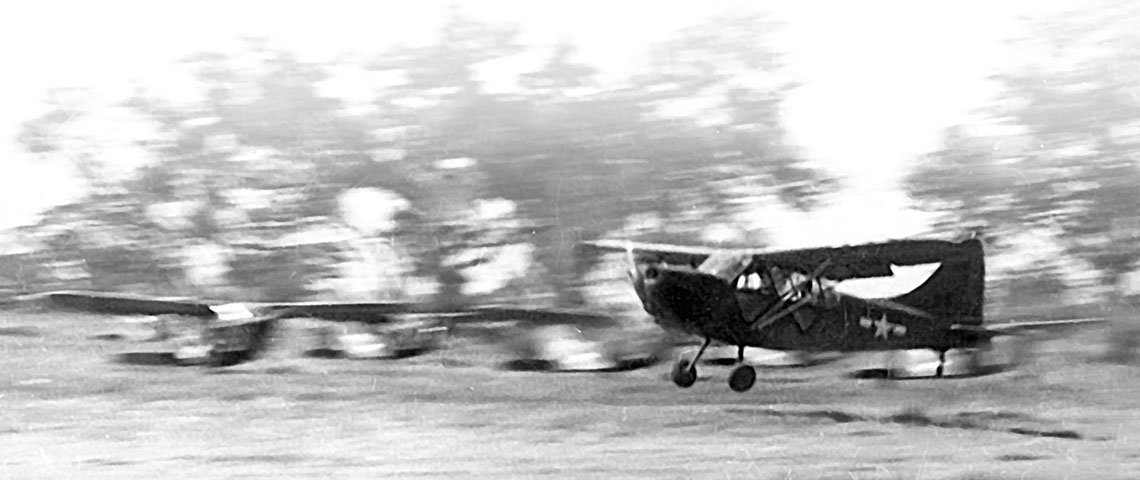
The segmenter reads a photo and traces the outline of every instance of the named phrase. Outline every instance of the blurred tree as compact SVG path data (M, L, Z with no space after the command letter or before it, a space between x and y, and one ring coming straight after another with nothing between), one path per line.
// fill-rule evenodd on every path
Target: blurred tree
M200 98L176 102L141 91L122 107L153 128L133 140L151 155L126 175L106 182L109 194L49 214L49 220L82 237L94 223L136 256L138 270L191 269L182 276L216 281L219 274L208 265L195 269L187 260L225 264L226 294L263 299L305 296L314 282L338 273L332 267L350 253L345 238L368 238L387 244L386 256L405 254L415 259L413 275L435 278L441 298L463 304L467 276L495 260L478 252L509 246L516 260L532 256L540 265L510 291L556 291L564 303L575 303L573 287L581 272L572 254L574 244L624 229L632 218L660 218L662 227L656 240L698 242L709 222L734 208L721 180L761 177L799 207L810 208L814 185L827 182L822 173L805 168L785 142L777 106L789 83L765 37L772 29L767 19L757 15L725 16L682 33L681 39L660 45L648 70L624 87L601 85L594 69L578 60L571 44L555 45L543 66L519 76L517 90L499 94L484 87L489 66L524 52L514 26L477 23L453 8L435 43L422 47L394 49L369 62L367 74L380 86L367 113L346 112L345 104L321 91L342 64L312 65L258 40L247 40L237 51L197 54L185 60L202 90ZM349 232L340 201L350 189L393 199L394 227L380 232ZM28 124L23 139L29 150L58 156L64 139L55 132L81 109L61 100L52 113ZM95 267L88 278L110 278L110 265L85 255L74 261ZM73 238L61 233L55 248L73 248Z
M156 136L158 125L148 118L120 105L110 104L94 92L85 88L56 88L48 91L44 113L23 123L16 138L18 144L40 161L65 163L85 181L87 189L103 192L117 189L117 184L132 167L152 161L145 141ZM107 125L115 125L116 129L108 129Z
M520 77L521 94L505 96L483 95L463 117L477 130L462 133L475 140L466 152L482 160L488 174L488 192L518 202L521 214L543 228L535 239L540 259L565 304L578 302L572 286L581 276L584 264L572 255L574 244L621 229L631 215L649 212L667 220L654 239L695 243L712 219L723 217L730 202L714 182L746 176L767 176L771 185L800 184L779 190L807 209L812 191L803 185L827 183L821 172L803 168L785 144L778 114L778 101L790 84L781 79L777 57L764 40L770 23L760 15L732 15L707 22L656 48L650 68L626 88L606 88L598 83L595 70L577 61L572 45L556 44L543 67Z
M1107 0L1088 5L1063 15L1027 21L1032 35L1014 42L1028 60L997 77L1005 87L1005 99L984 112L988 117L981 127L952 129L947 135L945 149L935 154L909 177L910 192L934 209L951 212L944 223L965 222L987 224L992 232L1011 232L1033 227L1058 229L1058 239L1070 254L1087 261L1101 272L1103 285L1116 285L1120 275L1135 268L1140 251L1134 248L1140 232L1140 168L1136 160L1140 154L1140 103L1134 87L1140 82L1140 31L1133 27L1140 18L1140 6L1131 2Z
M62 158L72 164L88 182L99 182L101 178L98 167L91 163L89 145L75 145L80 142L85 143L91 139L74 138L67 130L68 125L81 117L89 114L92 108L93 95L88 89L76 88L57 88L48 91L46 101L47 111L41 115L23 123L20 128L16 140L27 152L43 157Z
M371 72L399 80L378 93L375 103L381 113L372 123L384 152L395 153L393 160L383 158L358 163L349 171L358 183L396 191L411 201L411 208L403 217L406 227L396 237L416 260L416 274L432 277L439 286L435 301L442 306L459 307L471 301L461 294L465 278L459 271L483 260L462 260L464 251L493 247L485 235L494 227L479 222L473 208L475 201L485 196L487 177L478 145L488 141L487 132L495 132L505 117L500 113L509 106L496 96L487 94L482 90L479 68L481 64L521 52L523 47L516 43L517 28L513 26L486 24L474 21L457 8L452 7L442 25L436 43L424 47L391 49L369 63Z
M779 22L760 12L745 10L715 16L705 22L689 28L658 46L651 55L651 70L635 78L640 101L649 107L658 121L674 123L679 119L691 121L684 127L700 133L708 144L704 165L698 165L681 178L691 182L698 179L709 182L738 177L767 177L766 184L773 186L784 201L805 211L815 206L823 194L838 188L838 183L821 170L815 169L798 159L798 151L787 142L787 133L781 119L780 104L787 93L798 85L785 70L781 54L772 44L772 36L782 27ZM703 168L714 158L719 168Z
M145 143L156 135L159 126L147 118L119 105L108 104L86 88L65 88L48 91L46 113L23 123L17 140L25 150L46 162L66 162L85 182L84 194L78 203L58 207L47 213L38 225L23 229L26 237L33 238L41 249L26 256L44 268L45 272L33 275L44 283L35 287L78 288L169 288L175 284L176 272L155 247L164 244L164 239L142 215L142 207L122 183L132 167L153 161Z
M143 169L132 187L149 205L192 202L191 227L181 233L189 238L197 238L228 251L227 278L242 294L260 299L284 299L305 296L310 283L333 274L329 267L338 250L321 241L291 238L337 214L337 196L352 185L337 173L359 161L368 148L364 127L340 115L341 101L321 95L320 84L329 77L322 67L298 61L292 54L271 47L261 40L249 39L238 52L197 54L185 60L205 89L202 102L192 105L174 105L141 95L129 102L132 107L159 120L175 140L153 147L162 160Z
M73 160L94 188L80 203L55 209L34 230L56 257L76 257L91 287L135 289L142 285L200 295L264 298L293 298L304 295L310 282L332 273L321 259L337 253L315 241L280 241L336 214L336 195L346 187L323 178L365 151L364 130L339 115L340 102L319 94L319 83L327 77L320 67L299 62L289 53L273 49L261 41L249 40L237 52L199 54L186 59L203 91L201 98L172 102L140 92L124 104L109 107L149 126L149 130L137 129L129 141L147 154L114 177L106 174L107 166L122 167L123 160L106 147L107 131L69 129L81 115L96 116L99 112L82 111L82 103L55 101L56 109L26 125L21 140L29 152Z

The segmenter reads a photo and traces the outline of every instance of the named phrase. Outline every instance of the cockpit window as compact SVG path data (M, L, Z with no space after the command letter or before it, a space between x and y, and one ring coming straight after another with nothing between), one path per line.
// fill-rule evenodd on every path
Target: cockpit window
M755 272L747 274L741 275L737 278L736 286L739 290L751 290L758 291L768 289L766 290L771 290L771 281L769 277L768 277Z
M773 277L769 274L757 272L752 272L739 275L735 283L737 289L741 290L771 293L775 293Z
M732 252L719 252L711 255L698 267L698 271L716 276L726 281L732 280L742 275L752 263L752 255Z
M825 278L811 278L807 275L796 271L788 272L775 266L760 272L743 273L737 277L734 283L738 290L778 296L788 301L796 302L805 299L814 304L822 302L826 305L834 305L837 297L834 291L835 282Z

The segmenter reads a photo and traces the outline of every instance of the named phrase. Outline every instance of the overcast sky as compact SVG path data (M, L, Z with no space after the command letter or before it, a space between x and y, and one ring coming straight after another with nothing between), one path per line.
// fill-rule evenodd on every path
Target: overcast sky
M849 187L843 201L803 219L803 228L777 243L803 243L823 230L849 226L869 233L846 240L857 241L912 235L921 230L923 219L905 210L909 203L897 183L916 157L936 147L940 132L989 100L996 91L985 79L1006 60L1002 39L1016 32L1013 20L1017 14L1038 13L1065 3L964 1L928 4L916 2L788 2L770 3L771 11L789 26L777 40L805 84L784 105L785 120L795 142L803 146L809 158L844 176ZM89 86L110 98L126 94L134 83L177 93L180 79L170 67L176 58L191 52L223 47L239 35L260 35L297 52L304 60L325 60L347 52L376 50L395 43L420 44L432 42L447 2L251 1L144 2L100 1L10 2L0 8L0 49L6 72L0 93L0 214L0 229L30 221L37 210L65 198L75 190L61 167L31 162L13 141L19 122L39 113L45 89L57 86ZM583 0L559 2L515 0L475 0L458 3L477 18L515 22L523 26L522 42L538 46L566 39L581 48L580 57L614 79L636 71L647 45L737 3L725 0L685 1L644 1Z

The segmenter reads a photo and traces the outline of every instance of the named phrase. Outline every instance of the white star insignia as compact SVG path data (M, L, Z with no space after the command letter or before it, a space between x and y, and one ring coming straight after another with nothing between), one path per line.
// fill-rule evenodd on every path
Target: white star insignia
M905 326L889 322L885 313L876 321L866 317L861 317L859 323L861 327L869 329L875 327L874 337L886 339L893 333L897 336L902 336L906 334L907 329Z
M885 339L888 338L890 333L893 329L894 325L886 320L886 316L885 314L878 320L874 321L874 325L876 330L874 335L876 339L877 338L881 337Z

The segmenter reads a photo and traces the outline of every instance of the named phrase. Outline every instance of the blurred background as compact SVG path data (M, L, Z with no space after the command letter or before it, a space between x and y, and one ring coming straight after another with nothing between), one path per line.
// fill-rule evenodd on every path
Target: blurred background
M1010 316L1090 308L1132 311L1136 299L1140 215L1140 3L1121 1L971 2L937 5L896 2L654 2L483 0L392 5L380 2L28 2L0 7L0 48L5 67L0 116L0 297L64 288L246 300L390 300L638 308L618 258L584 259L572 247L583 239L620 238L701 245L797 248L920 236L951 239L980 235L987 244L989 313Z

